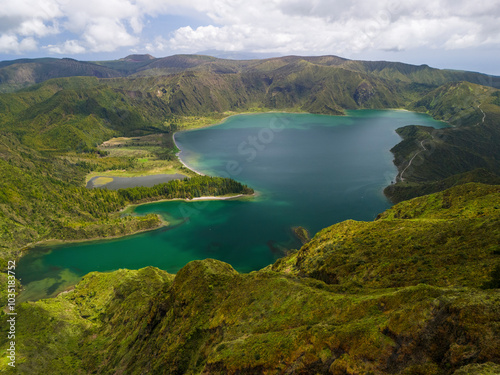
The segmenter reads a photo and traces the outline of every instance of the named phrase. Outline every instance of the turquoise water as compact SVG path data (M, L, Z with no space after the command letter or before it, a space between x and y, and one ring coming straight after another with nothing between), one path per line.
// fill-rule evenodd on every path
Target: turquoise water
M92 271L108 271L123 268L137 269L151 264L174 274L188 262L195 259L214 258L228 262L239 271L246 272L262 268L273 262L288 249L299 248L300 244L293 236L291 227L303 226L313 234L325 227L347 219L372 220L391 205L381 192L395 177L397 172L392 162L393 157L389 150L401 140L394 130L402 126L412 124L440 127L445 125L425 115L404 111L384 111L362 110L352 111L342 117L302 114L273 113L235 116L216 126L176 134L176 141L181 150L180 158L190 166L205 174L231 177L252 187L258 192L258 196L239 200L186 202L178 201L149 204L136 207L133 213L141 215L153 212L161 215L172 225L158 230L118 239L48 247L36 248L21 260L17 270L26 289L21 299L34 299L55 294L74 284L85 274Z

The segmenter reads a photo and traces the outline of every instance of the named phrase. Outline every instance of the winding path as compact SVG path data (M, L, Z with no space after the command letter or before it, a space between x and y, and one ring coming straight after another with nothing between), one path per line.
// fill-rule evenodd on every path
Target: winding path
M423 144L423 142L426 140L422 140L420 143L422 150L421 150L415 154L409 162L406 168L400 173L399 177L401 181L404 181L403 175L406 170L410 167L414 159L422 152L427 150Z
M413 156L404 170L400 173L399 172L399 177L400 181L404 181L403 175L406 170L410 167L414 159L422 152L427 150L423 143L426 140L422 140L419 145L423 148ZM476 124L476 126L478 126L484 124L486 116L485 112L480 108L481 104L476 107L481 111L482 115L483 113L482 121ZM433 137L432 133L431 136ZM397 176L396 179L397 181Z
M486 116L486 115L482 109L481 110L480 105L478 105L478 109L482 112L483 116L481 123L476 124L479 125L484 124Z

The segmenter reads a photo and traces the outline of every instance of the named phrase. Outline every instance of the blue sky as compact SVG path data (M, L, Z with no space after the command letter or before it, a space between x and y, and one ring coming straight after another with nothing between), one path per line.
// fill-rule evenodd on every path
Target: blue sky
M3 0L0 9L0 61L28 57L69 57L81 60L103 60L120 58L133 53L148 53L158 57L181 53L195 53L208 50L226 52L252 52L267 55L336 55L352 59L401 61L416 64L427 64L435 67L479 71L500 76L500 0L453 1L449 0L380 0L375 2L371 0L189 0L182 1L160 0Z

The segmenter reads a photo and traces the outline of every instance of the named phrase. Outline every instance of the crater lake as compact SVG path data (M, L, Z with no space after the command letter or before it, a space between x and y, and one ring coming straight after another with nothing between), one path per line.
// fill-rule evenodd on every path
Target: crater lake
M204 174L234 178L256 190L256 196L230 200L196 201L173 201L145 204L131 208L126 211L137 216L157 212L171 225L156 230L116 239L35 247L20 259L17 272L25 289L20 300L34 300L55 295L75 284L84 275L92 271L109 271L121 268L136 269L153 265L174 274L191 260L213 258L227 262L240 272L247 272L265 267L289 251L301 247L300 240L293 235L292 227L303 226L313 235L319 230L347 219L372 220L391 205L381 191L395 179L397 172L390 149L402 140L394 130L405 125L423 125L438 128L447 125L426 115L399 110L359 110L348 112L346 116L333 116L306 114L270 113L232 116L219 125L189 131L176 133L175 140L181 151L179 157L188 166Z

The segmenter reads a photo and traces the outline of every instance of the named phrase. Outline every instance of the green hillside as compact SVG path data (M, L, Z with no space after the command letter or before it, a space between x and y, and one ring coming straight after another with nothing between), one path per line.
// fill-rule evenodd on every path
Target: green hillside
M84 188L89 173L142 173L147 162L149 173L158 166L183 172L171 136L177 130L210 124L234 113L276 110L341 115L350 109L404 108L425 113L452 125L440 130L412 125L397 129L403 141L392 149L399 172L396 181L384 191L397 204L373 222L346 221L323 230L300 249L261 271L240 275L225 263L213 260L190 262L175 276L151 267L140 270L89 274L70 292L52 299L18 305L18 374L79 374L200 373L246 374L492 374L500 372L499 288L500 199L500 176L500 94L497 77L397 63L354 61L332 56L308 57L293 56L261 60L234 61L194 55L179 55L158 59L148 55L133 55L114 61L89 63L66 59L19 60L0 63L0 264L5 271L6 260L19 257L30 244L48 240L73 240L126 235L163 225L158 216L121 217L119 211L129 204L169 198L190 198L204 195L249 194L253 190L233 180L200 176L157 186L113 191ZM0 359L0 371L9 372L5 356ZM0 333L0 346L7 349L6 332ZM112 137L113 148L101 146ZM6 289L0 295L5 306Z
M434 117L449 122L453 127L437 130L425 127L409 126L397 130L403 141L390 150L395 154L395 163L399 170L398 183L387 188L386 193L395 201L399 201L427 193L439 191L442 186L450 187L449 181L460 182L459 174L466 176L464 181L469 181L473 177L475 182L497 183L500 172L500 149L497 142L500 136L500 108L498 100L499 90L466 82L445 84L410 105L410 109L428 113ZM487 174L479 174L473 171L477 169L488 170ZM413 159L412 165L408 162Z
M18 309L17 374L45 373L58 374L78 373L233 374L273 373L319 374L495 374L500 370L500 333L498 323L499 291L490 287L499 285L500 189L492 186L469 184L437 194L401 203L384 213L374 222L344 222L323 230L300 250L266 269L248 274L239 274L227 264L211 259L191 262L174 276L152 267L134 271L122 270L104 274L95 272L88 275L71 291L56 298L21 305ZM2 349L8 346L2 333ZM9 373L5 359L1 367Z
M8 92L53 78L76 76L91 76L102 78L137 76L161 76L189 71L201 71L218 74L253 73L257 72L264 73L271 72L286 66L307 63L317 66L326 67L333 69L339 68L359 73L369 74L382 79L410 84L417 84L434 88L449 82L464 81L492 87L500 88L499 78L478 73L462 71L437 69L424 65L417 66L403 63L380 61L361 61L351 60L335 56L289 56L265 59L247 60L232 60L200 55L177 55L160 58L155 58L150 55L131 55L118 60L107 61L87 62L64 58L60 59L53 58L23 59L0 62L0 92Z
M354 285L381 288L399 287L424 283L445 287L456 285L479 287L484 284L497 261L500 239L499 217L500 213L500 186L465 184L428 196L424 196L400 203L379 216L376 221L367 223L351 221L343 222L321 231L297 253L280 260L271 268L296 275L312 277L334 285Z
M50 58L42 58L40 59L24 59L0 62L0 92L11 92L38 83L54 78L80 76L92 76L100 78L108 78L122 76L118 71L92 63L79 61L67 58L60 59Z

